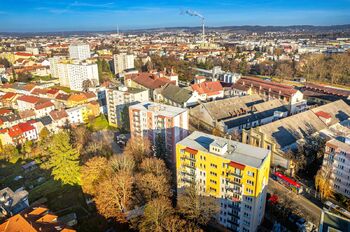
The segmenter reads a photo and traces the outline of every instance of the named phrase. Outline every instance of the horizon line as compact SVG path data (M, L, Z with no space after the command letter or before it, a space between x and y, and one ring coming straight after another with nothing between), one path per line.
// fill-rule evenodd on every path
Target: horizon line
M346 26L350 26L350 22L345 24L337 24L325 25L305 24L301 24L279 25L263 25L255 24L237 25L215 26L206 26L206 28L210 28L215 29L215 28L236 27L274 27L278 28L287 27L329 27ZM46 33L61 33L70 32L68 33L77 32L85 32L96 33L100 32L101 33L118 31L115 27L114 29L98 30L93 29L89 30L77 30L73 29L71 30L58 30L28 31L0 31L0 35L3 34L30 34L41 33L39 34ZM125 31L123 32L132 31L148 30L165 29L188 28L201 28L201 26L165 26L163 27L142 27L138 28L120 29L120 27L119 26L119 31Z

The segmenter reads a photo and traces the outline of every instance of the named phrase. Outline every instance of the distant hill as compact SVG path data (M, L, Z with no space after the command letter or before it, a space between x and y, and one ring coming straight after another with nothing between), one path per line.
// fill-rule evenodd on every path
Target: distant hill
M308 25L279 26L252 26L248 25L242 26L232 26L210 27L206 27L207 31L229 32L246 33L250 33L257 32L255 33L276 32L283 32L313 34L342 33L346 35L350 35L350 23L345 25L318 26ZM83 36L101 34L112 33L116 33L116 31L64 31L60 32L38 32L34 33L30 32L23 33L17 32L0 32L0 36L17 36L21 37L34 36ZM165 27L163 28L134 29L127 30L123 30L120 32L127 33L144 33L167 32L173 32L186 31L193 32L200 31L202 27Z

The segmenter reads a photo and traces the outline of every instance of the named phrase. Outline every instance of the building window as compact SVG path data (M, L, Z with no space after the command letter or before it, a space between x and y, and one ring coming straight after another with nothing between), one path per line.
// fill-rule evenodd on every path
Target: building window
M255 173L250 171L247 171L247 175L253 177L254 177Z
M247 179L247 184L253 186L254 186L254 181L248 180Z

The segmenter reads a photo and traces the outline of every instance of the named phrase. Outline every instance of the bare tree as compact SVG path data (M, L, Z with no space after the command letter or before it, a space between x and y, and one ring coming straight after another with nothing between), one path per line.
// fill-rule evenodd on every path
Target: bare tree
M94 199L99 213L107 218L114 218L121 222L126 222L126 212L132 208L132 193L133 177L128 173L123 172L119 172L106 179L100 183L98 187L98 191Z
M171 179L171 175L170 171L166 167L164 161L157 158L147 158L141 163L140 168L140 172L135 177L136 181L135 182L138 193L138 199L141 204L149 201L155 198L162 197L171 197L171 187L170 183Z
M219 212L219 205L215 198L198 194L197 188L193 184L192 186L186 187L179 193L178 200L178 208L180 213L188 220L193 222L198 225L207 225L212 218Z
M177 215L173 215L173 216L165 218L164 223L166 225L165 227L165 231L168 232L202 232L203 230L193 223L185 220L181 218Z
M139 229L141 232L146 231L162 232L166 230L166 225L165 223L167 218L172 217L174 213L174 210L169 199L164 197L160 198L157 198L153 200L148 203L147 204L144 211L144 215L139 226Z
M94 157L87 162L86 162L84 166L83 165L81 170L82 176L82 187L84 192L95 196L99 189L99 183L109 176L112 172L107 159L103 157Z
M151 151L150 146L151 148L151 145L148 139L137 137L132 137L128 142L125 148L124 153L125 155L134 157L133 158L137 166L138 165L142 162L142 160L148 157L150 157Z
M293 76L293 72L292 65L289 63L283 62L285 63L282 63L278 64L275 73L276 71L276 76L278 76L282 82L286 79L284 78L291 79Z
M133 174L135 166L135 163L132 156L127 156L123 154L121 155L114 155L114 156L110 158L110 164L114 172L124 172L126 173Z

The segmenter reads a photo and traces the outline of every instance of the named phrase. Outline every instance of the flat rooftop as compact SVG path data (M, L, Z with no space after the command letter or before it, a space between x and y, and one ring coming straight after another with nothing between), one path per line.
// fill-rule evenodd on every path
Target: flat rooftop
M218 156L223 157L237 163L243 164L251 167L258 168L261 166L269 154L269 150L245 144L239 142L216 136L196 131L178 143L184 146L188 146L188 147ZM229 145L227 152L222 155L216 154L209 151L209 146L214 142L217 144L225 144L225 143Z
M345 232L350 231L350 220L344 218L328 212L327 211L323 211L322 214L322 216L320 228L319 232Z
M173 117L189 110L183 108L177 107L172 106L158 103L150 102L143 102L129 107L132 109L136 109L142 111L150 111L155 113L155 115L159 115L169 117Z

